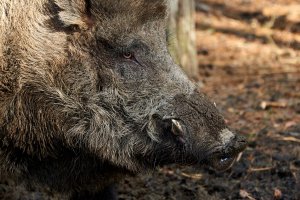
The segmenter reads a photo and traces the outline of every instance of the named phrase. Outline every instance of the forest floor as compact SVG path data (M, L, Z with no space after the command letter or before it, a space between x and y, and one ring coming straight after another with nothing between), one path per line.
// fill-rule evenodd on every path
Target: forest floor
M200 72L199 77L199 87L216 102L219 108L225 116L228 124L237 132L248 137L249 146L232 169L224 173L217 173L207 168L197 169L190 167L166 166L153 173L141 176L127 178L119 187L119 194L122 199L145 199L149 200L168 199L184 200L193 199L209 200L214 199L266 199L300 199L300 11L300 0L197 0L197 42Z
M233 168L224 173L217 173L205 167L199 169L174 165L162 167L153 173L129 177L119 184L118 188L120 200L191 200L244 199L252 200L257 199L267 200L274 199L279 200L300 199L300 11L300 0L196 0L197 4L196 24L197 30L197 42L200 73L197 80L201 90L214 100L224 115L229 126L239 133L247 137L249 141L249 145ZM23 199L26 195L30 199L30 193L25 192L19 194L19 199ZM3 192L14 192L14 189L2 188Z

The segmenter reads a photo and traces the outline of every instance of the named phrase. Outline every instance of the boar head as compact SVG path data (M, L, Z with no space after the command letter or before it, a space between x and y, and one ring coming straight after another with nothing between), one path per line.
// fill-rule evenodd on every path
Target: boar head
M196 87L186 76L179 66L175 64L168 51L167 42L166 20L168 9L166 1L140 1L127 0L120 2L114 2L114 6L110 1L90 1L93 40L78 43L90 50L90 60L94 60L95 67L98 74L98 89L97 93L102 99L104 106L114 103L114 108L107 112L113 113L113 118L109 125L117 129L107 133L113 136L111 146L117 156L114 156L116 164L126 165L129 169L144 167L150 167L170 163L193 164L209 163L218 170L224 170L230 167L238 153L245 149L245 139L232 133L226 126L223 118L215 106L204 95L197 91ZM95 131L96 135L104 133ZM104 124L98 121L99 126ZM107 159L112 159L110 154Z
M168 2L160 0L124 0L120 1L94 0L54 0L45 4L32 2L19 7L19 17L23 24L17 27L22 35L20 41L13 41L20 57L10 62L19 64L19 87L4 110L8 113L7 121L1 127L1 147L9 164L17 162L16 166L23 166L22 170L32 175L40 170L49 177L52 166L59 179L62 174L73 173L74 166L83 172L76 172L76 176L67 176L67 178L88 177L87 169L92 177L96 171L101 175L104 163L133 172L155 167L162 164L176 163L183 164L208 164L219 170L224 170L231 166L236 157L245 147L245 139L231 132L214 104L209 101L186 76L179 66L175 64L168 51L166 24L168 13ZM77 158L83 151L87 158L93 157L88 161L78 162ZM93 161L101 162L100 166L94 165ZM96 170L91 170L94 166L98 166ZM63 173L56 172L65 169ZM45 181L56 179L52 177ZM42 17L37 17L39 12Z

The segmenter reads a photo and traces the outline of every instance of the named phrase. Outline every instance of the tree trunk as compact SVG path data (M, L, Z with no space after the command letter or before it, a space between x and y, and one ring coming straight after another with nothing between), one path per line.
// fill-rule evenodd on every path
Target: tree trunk
M172 55L178 63L178 64L182 66L183 70L192 78L196 78L198 74L198 67L196 46L196 42L195 19L195 4L194 0L174 0L170 1L171 6L170 15L169 29L171 36L169 40L170 44L170 51Z

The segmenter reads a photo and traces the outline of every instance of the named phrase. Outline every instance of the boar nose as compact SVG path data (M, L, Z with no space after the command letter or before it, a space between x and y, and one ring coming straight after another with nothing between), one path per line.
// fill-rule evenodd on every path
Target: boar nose
M218 150L211 154L208 159L209 163L215 170L220 171L224 171L228 169L232 166L235 161L237 156L241 152L246 148L247 144L246 138L242 136L238 135L236 135L222 148L218 148Z
M245 137L240 135L236 135L229 143L227 146L226 151L236 154L240 153L241 152L246 148L247 144L246 138Z

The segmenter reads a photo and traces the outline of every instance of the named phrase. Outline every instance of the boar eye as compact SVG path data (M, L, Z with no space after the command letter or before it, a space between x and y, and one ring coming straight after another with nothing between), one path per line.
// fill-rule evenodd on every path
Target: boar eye
M124 52L123 55L124 58L129 60L133 60L134 58L134 57L133 53L129 52Z

